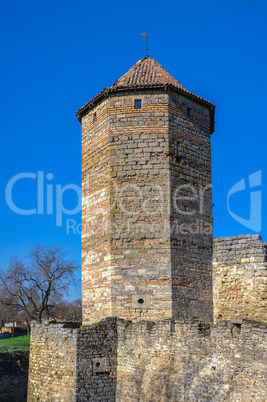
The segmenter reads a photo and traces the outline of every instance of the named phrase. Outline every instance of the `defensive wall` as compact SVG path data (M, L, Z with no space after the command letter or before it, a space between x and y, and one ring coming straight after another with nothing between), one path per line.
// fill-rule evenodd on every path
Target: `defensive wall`
M174 320L164 320L156 321L146 320L134 322L110 317L92 325L70 329L69 324L35 323L32 327L28 393L28 401L121 401L213 401L265 401L267 391L266 386L267 382L266 347L267 334L265 301L266 297L266 245L259 235L244 235L214 239L213 259L214 307L214 325L209 325L199 321L185 322Z
M82 125L82 184L83 188L82 213L82 281L83 327L71 328L67 324L36 323L32 327L29 373L28 402L117 401L121 402L212 401L266 401L266 245L259 236L238 236L213 240L212 227L211 155L210 136L214 130L214 104L188 91L157 62L147 56L138 62L111 87L104 89L77 112L77 116Z
M28 391L28 401L58 401L63 402L86 401L117 401L121 402L154 401L229 401L236 402L259 401L264 402L267 390L266 371L266 339L267 331L266 324L255 324L241 319L236 323L222 321L217 324L210 326L196 322L186 323L170 320L153 322L145 321L133 322L115 318L107 318L94 325L78 329L70 329L56 324L36 324L33 328L33 338L30 363L30 377ZM48 341L53 338L65 339L65 343ZM40 334L49 333L50 336L46 343ZM38 355L38 362L34 357L34 350Z
M259 321L267 322L267 263L266 256L267 246L262 240L260 235L239 235L239 236L225 237L214 239L213 246L213 288L214 310L214 318L215 322L222 320L231 320L237 318L241 318Z

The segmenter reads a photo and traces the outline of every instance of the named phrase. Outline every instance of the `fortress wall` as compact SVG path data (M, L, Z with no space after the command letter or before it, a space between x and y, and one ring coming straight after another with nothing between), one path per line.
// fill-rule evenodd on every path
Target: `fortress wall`
M204 401L214 401L241 402L256 401L264 402L267 390L266 361L266 325L254 326L248 322L243 322L239 325L235 325L229 322L222 322L210 328L203 326L196 322L191 324L165 321L155 323L144 321L130 325L120 321L118 332L118 365L116 401L125 402L167 401L171 402Z
M72 402L76 400L75 395L76 373L77 369L76 360L76 355L77 329L67 328L65 324L59 324L37 323L31 323L31 334L30 353L29 370L28 393L28 402L39 401L49 401Z
M213 244L213 286L214 308L214 316L215 322L222 320L231 320L241 318L246 318L253 320L267 322L267 270L266 249L267 245L261 240L261 236L257 235L240 235L238 236L215 238Z
M266 324L257 324L240 320L240 325L224 321L210 327L198 322L186 323L170 320L153 322L149 321L140 321L136 323L116 318L107 318L94 325L77 329L66 328L63 324L34 324L32 331L28 401L71 402L99 401L122 402L162 402L166 400L170 402L205 401L250 402L255 401L264 402L267 391L266 360Z
M76 401L107 401L111 402L115 401L116 386L117 344L117 318L107 318L102 320L97 324L81 328L77 334L77 367L76 392Z
M116 318L106 318L93 325L71 328L66 324L32 323L28 392L28 401L70 402L97 401L140 402L153 401L185 402L190 401L265 402L267 391L266 347L267 333L267 325L256 321L266 321L266 245L258 235L243 235L231 237L214 239L213 262L213 279L215 319L218 323L210 326L199 321L184 322L171 320L159 321L142 321L134 322ZM232 318L226 322L224 318Z
M32 323L28 389L28 402L35 402L39 401L46 402L101 401L115 402L117 343L117 318L107 318L94 325L78 328L69 328L73 323L64 324Z

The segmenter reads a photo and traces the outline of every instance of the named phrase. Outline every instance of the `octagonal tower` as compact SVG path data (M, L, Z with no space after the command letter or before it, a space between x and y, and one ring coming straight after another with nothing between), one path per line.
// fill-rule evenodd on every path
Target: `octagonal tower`
M82 125L82 185L83 189L82 236L82 282L83 324L90 324L109 316L116 316L132 320L145 319L167 319L212 321L212 216L210 136L214 126L214 105L188 91L157 62L147 56L138 62L112 86L103 90L76 113Z

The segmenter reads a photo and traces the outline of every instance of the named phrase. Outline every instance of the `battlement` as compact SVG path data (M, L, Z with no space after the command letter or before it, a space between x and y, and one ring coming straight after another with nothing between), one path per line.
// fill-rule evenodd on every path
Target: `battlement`
M227 400L231 401L244 400L252 400L263 401L267 391L263 373L267 328L266 324L259 325L242 319L238 324L224 321L212 326L206 326L196 322L188 323L174 320L133 322L115 318L106 318L95 325L73 329L53 324L33 324L32 331L30 370L30 378L28 390L28 401L48 401L59 398L61 402L90 401L123 401L127 402L168 400L172 402L194 400ZM33 357L38 354L38 361ZM253 378L252 382L247 379Z
M249 264L254 263L258 264L262 263L263 264L267 262L267 245L262 239L260 235L251 235L240 235L225 237L215 238L213 241L213 263L217 263L221 264L224 263L233 265L234 264Z

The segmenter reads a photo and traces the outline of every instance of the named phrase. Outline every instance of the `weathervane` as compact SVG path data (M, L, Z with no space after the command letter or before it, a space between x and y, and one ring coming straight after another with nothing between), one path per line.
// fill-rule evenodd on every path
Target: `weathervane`
M142 33L141 36L142 38L146 38L146 57L148 54L148 31L147 29L146 33Z

